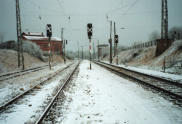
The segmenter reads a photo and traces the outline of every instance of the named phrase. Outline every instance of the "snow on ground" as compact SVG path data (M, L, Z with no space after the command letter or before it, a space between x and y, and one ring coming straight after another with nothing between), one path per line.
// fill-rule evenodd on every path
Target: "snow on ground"
M90 123L97 124L99 123L104 124L182 124L182 119L181 117L182 113L182 108L174 105L170 102L166 100L158 95L151 92L152 91L147 91L138 85L134 83L116 75L92 63L92 70L89 70L89 61L83 61L80 66L80 71L77 78L72 83L74 84L73 88L65 92L66 98L67 98L65 102L62 110L63 116L57 119L57 123L68 124L92 124Z
M18 68L17 65L18 58L17 55L17 51L8 49L0 49L0 74L7 73L11 71L18 71L22 68ZM25 52L24 55L24 57L25 69L35 67L42 65L48 64L41 61L41 60Z
M158 61L163 61L164 57L168 58L166 57L171 57L175 56L171 54L177 51L179 51L179 49L182 45L182 40L177 40L175 41L174 41L170 47L163 53L158 57L154 63L154 64L160 62ZM177 59L182 60L182 56L178 57L172 59L179 60Z
M4 104L2 103L21 93L33 86L48 78L50 74L51 74L65 67L70 64L70 62L66 64L59 64L55 66L54 66L50 71L48 67L42 70L34 72L29 73L19 77L14 78L7 80L4 81L0 83L0 105Z
M122 65L118 65L120 66L131 70L135 70L135 71L147 74L155 76L160 77L171 80L177 81L182 83L182 75L171 74L158 71L146 69L139 68L130 66Z
M34 123L35 119L36 118L38 117L41 111L43 111L45 104L47 105L48 99L52 98L53 94L54 96L56 92L55 91L59 85L61 85L66 76L69 74L72 69L73 68L69 68L65 73L65 71L60 73L59 76L57 76L50 81L48 82L39 89L41 90L35 91L29 95L26 96L22 99L15 105L6 112L0 114L0 124L21 124L30 123Z
M182 75L182 40L177 40L173 42L169 48L160 55L158 56L156 56L156 46L149 47L145 48L133 49L123 51L119 51L118 54L118 63L126 65L124 64L126 64L130 66L134 66L140 68L149 69L159 71L163 71L163 67L164 57L165 59L165 63L166 69L164 70L168 73L177 74ZM101 57L101 60L108 61L109 59L109 53L108 56L104 58ZM117 56L113 57L113 62L116 63L116 57Z
M150 75L151 75L164 78L169 80L173 80L178 82L181 83L182 83L182 75L172 74L162 72L154 70L152 70L145 68L147 69L143 68L140 68L132 66L125 65L119 64L121 65L111 64L113 65L125 68L131 70L132 70L143 73ZM110 63L105 61L104 61L106 63Z

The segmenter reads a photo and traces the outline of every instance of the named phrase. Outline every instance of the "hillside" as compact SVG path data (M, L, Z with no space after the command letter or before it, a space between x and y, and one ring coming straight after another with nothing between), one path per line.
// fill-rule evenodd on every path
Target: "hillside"
M133 49L124 51L120 51L118 55L119 60L119 64L121 64L138 67L143 68L147 68L149 69L163 71L163 67L164 57L165 59L166 72L181 74L182 74L182 40L178 40L172 43L172 44L164 53L157 57L155 55L156 50L156 46L149 47L147 48L137 49ZM116 57L113 58L113 63L116 63ZM108 61L109 56L103 60Z
M4 73L9 71L13 71L20 70L17 67L18 64L17 63L18 59L17 61L17 51L14 50L0 49L0 73ZM40 60L40 59L29 54L25 52L24 55L25 69L27 68L43 65L47 64L47 62L44 62ZM63 61L62 57L58 55L54 55L53 57L53 61L56 62L61 62L59 63L63 62Z

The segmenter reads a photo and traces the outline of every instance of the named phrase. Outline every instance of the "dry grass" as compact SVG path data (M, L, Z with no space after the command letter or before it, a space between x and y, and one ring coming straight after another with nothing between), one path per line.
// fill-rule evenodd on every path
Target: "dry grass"
M17 64L18 59L17 55L17 51L14 50L0 49L0 73L2 73L10 71L14 71L19 70L18 67L18 62ZM31 55L27 53L24 53L24 57L25 69L28 68L34 67L47 64L47 62L44 62L42 61L38 58ZM53 55L53 62L60 63L64 62L61 56L59 55Z
M17 56L17 52L13 50L0 49L0 64L4 67L2 68L6 68L5 71L13 71L17 70L17 64L18 66L17 62L18 60ZM37 64L45 64L37 58L34 57L26 53L24 53L25 67L26 68L34 66Z

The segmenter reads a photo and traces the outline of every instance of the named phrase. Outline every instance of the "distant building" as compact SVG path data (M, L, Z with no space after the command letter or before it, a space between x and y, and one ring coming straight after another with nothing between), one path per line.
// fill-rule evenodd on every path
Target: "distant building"
M29 32L27 33L23 32L22 35L22 39L26 41L30 41L36 43L39 47L40 45L40 49L45 53L43 54L48 54L49 49L48 44L49 44L48 37L47 37L42 33L35 33ZM63 43L61 39L56 37L51 37L51 51L58 54L62 54L62 45Z

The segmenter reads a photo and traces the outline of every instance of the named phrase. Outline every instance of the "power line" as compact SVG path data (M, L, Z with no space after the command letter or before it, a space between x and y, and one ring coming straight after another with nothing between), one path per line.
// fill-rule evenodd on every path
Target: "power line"
M122 7L120 7L113 10L110 13L113 13L120 10L122 10L122 9L127 8L126 11L118 15L122 15L124 16L127 15L129 11L139 2L139 0L135 0L132 4L128 4L128 5ZM128 7L128 8L127 7Z
M128 4L121 6L112 10L111 10L106 13L113 13L123 9L127 8L131 6L131 4ZM136 2L135 0L134 3ZM133 4L133 3L132 2L132 4Z
M62 10L64 15L65 15L65 12L63 7L60 1L58 0L57 1L59 6Z
M131 4L131 6L121 15L127 15L127 14L137 3L138 1L139 3L139 0L135 0L133 4Z
M39 5L33 1L32 0L28 0L28 2L29 2L35 6L40 10L49 10L53 12L58 12L59 14L63 12L62 11L58 9L54 9L46 7L43 7ZM27 1L26 0L26 2L27 2ZM26 9L27 9L27 8L26 7Z
M68 17L73 16L87 16L89 15L87 14L66 14L63 5L62 7L62 2L60 0L56 0L60 9L61 10L57 9L54 9L46 7L43 7L39 5L33 1L31 0L29 0L27 1L35 6L38 6L36 7L40 10L50 10L50 12L54 12L54 13L54 14L38 14L41 15L48 15L48 16L50 15L55 16L53 15L58 16L56 15L68 16ZM128 4L124 6L122 6L120 7L107 12L108 13L113 13L115 12L126 8L129 7L122 15L126 15L132 7L136 5L135 4L140 0L135 0L132 4ZM88 16L99 16L104 14L92 14L90 15ZM22 15L26 15L28 14L24 14ZM55 14L55 11L56 13L58 14Z

